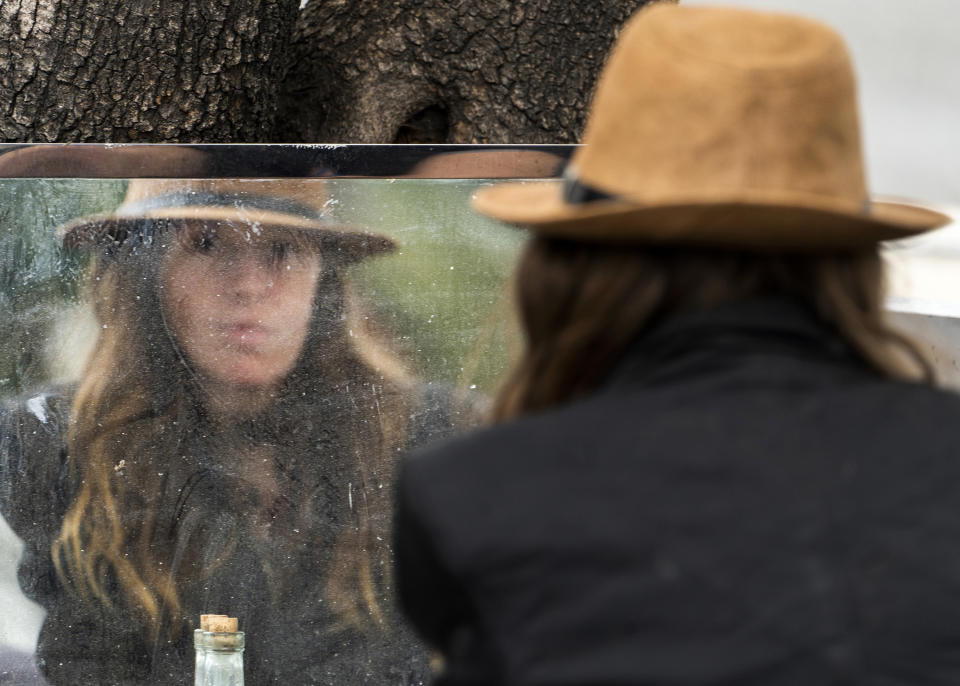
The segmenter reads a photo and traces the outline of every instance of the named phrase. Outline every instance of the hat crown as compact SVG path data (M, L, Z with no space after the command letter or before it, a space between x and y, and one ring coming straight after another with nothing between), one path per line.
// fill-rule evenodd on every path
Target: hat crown
M805 18L779 13L715 7L674 7L665 12L662 7L649 9L645 16L645 35L657 41L659 48L676 51L674 59L696 61L707 60L730 69L746 69L757 73L774 72L777 80L791 78L785 71L793 71L802 78L811 69L818 70L826 64L829 70L836 66L836 58L846 53L841 37L826 26Z
M853 69L842 37L818 22L783 14L723 8L658 5L642 11L627 25L599 81L581 149L572 162L580 178L590 186L641 204L776 201L785 197L820 196L838 207L861 208L867 199Z
M301 212L323 216L329 200L326 179L305 179L209 178L205 179L133 179L129 184L124 201L114 213L120 216L141 212L144 205L159 198L169 197L176 204L176 198L181 198L184 204L190 202L191 197L202 198L206 204L240 208L260 198L270 198L279 209L285 200L293 207L299 207Z
M329 180L320 178L261 179L256 178L200 179L135 179L130 181L124 201L114 212L76 219L57 229L65 244L75 247L89 246L106 239L111 243L123 243L137 225L158 220L178 222L214 222L243 228L295 230L305 231L320 243L328 260L346 264L391 251L395 248L394 242L385 236L372 233L363 228L341 224L330 216Z

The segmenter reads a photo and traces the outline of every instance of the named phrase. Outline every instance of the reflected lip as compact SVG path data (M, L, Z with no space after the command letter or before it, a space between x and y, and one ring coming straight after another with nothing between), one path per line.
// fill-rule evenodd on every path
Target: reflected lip
M270 336L270 328L257 321L241 321L223 324L220 328L225 337L236 343L243 345L256 345L262 342Z

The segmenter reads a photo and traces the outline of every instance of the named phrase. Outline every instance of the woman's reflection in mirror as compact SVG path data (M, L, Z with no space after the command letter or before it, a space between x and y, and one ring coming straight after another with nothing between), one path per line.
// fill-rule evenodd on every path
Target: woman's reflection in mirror
M323 180L131 181L125 202L111 215L84 218L61 229L64 242L90 252L88 295L99 328L97 342L76 385L29 399L5 417L1 474L3 514L28 547L19 575L25 592L47 610L37 650L38 662L52 684L192 683L192 630L201 612L237 615L247 632L246 666L249 683L414 683L423 676L424 652L397 621L389 600L388 524L393 463L400 452L470 421L471 409L449 389L420 385L375 334L345 275L350 264L394 250L390 239L327 219Z

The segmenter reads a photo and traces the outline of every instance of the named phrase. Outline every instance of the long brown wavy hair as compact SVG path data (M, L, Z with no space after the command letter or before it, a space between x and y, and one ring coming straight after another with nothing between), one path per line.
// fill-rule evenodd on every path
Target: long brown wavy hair
M517 305L525 338L525 350L495 399L494 419L503 420L570 401L600 386L633 342L647 330L672 315L753 296L778 293L802 303L838 334L865 362L886 376L934 381L934 369L914 342L888 324L884 314L884 267L877 248L822 254L771 254L658 247L603 246L536 237L529 242L515 271Z
M216 559L197 565L205 551L187 551L193 562L176 564L178 544L166 518L177 497L175 476L197 469L197 436L216 436L213 444L241 450L251 435L258 435L277 452L301 456L299 470L312 470L312 482L327 481L344 506L338 526L326 528L332 540L311 540L310 546L326 551L318 590L341 626L369 630L384 623L380 599L387 562L388 495L394 456L404 443L411 383L400 362L369 336L336 254L324 258L310 328L300 359L286 378L273 406L264 414L226 430L211 426L196 379L165 325L161 303L159 269L163 247L159 237L176 229L154 226L143 231L144 238L108 248L91 260L88 293L100 330L95 348L83 372L72 405L67 445L71 474L78 488L51 551L60 580L84 601L131 610L141 617L146 633L156 639L165 625L170 635L177 635L186 621L179 587L191 575L209 575L233 549L234 542L218 542ZM292 529L318 518L308 494L262 494L254 508L285 511ZM265 555L261 562L269 572L272 561ZM283 570L272 570L276 579L283 579Z

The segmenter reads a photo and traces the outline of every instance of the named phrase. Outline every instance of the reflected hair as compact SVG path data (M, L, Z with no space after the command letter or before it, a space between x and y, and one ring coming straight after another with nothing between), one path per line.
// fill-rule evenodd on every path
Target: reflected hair
M780 294L801 303L844 340L855 355L884 376L934 382L934 370L915 342L889 324L884 313L884 266L877 248L820 254L772 254L660 247L606 246L535 237L527 245L514 275L517 305L525 337L523 353L499 391L494 404L494 420L502 421L574 400L601 386L632 344L648 330L672 315L756 296Z
M151 636L177 635L184 623L179 586L184 574L173 564L176 542L160 513L177 495L169 473L175 460L192 460L186 452L205 421L201 388L164 323L159 272L165 234L151 229L139 233L150 238L112 247L91 259L87 293L99 326L99 339L84 369L72 405L67 441L70 471L77 489L51 551L57 573L68 589L85 601L134 609ZM341 626L368 631L384 624L384 611L378 600L386 586L388 502L394 457L405 441L410 381L401 363L369 333L342 269L334 259L325 259L315 296L313 317L301 356L284 383L274 406L236 431L265 431L286 450L311 451L323 412L335 412L341 440L335 464L316 465L348 481L352 505L332 540L317 541L317 546L328 551L326 577L317 587ZM227 541L216 558L204 561L199 574L211 574L226 557L234 544ZM311 517L307 503L293 503L294 517ZM260 561L273 578L284 579L267 558ZM309 432L292 430L307 424ZM343 400L348 385L350 403Z

